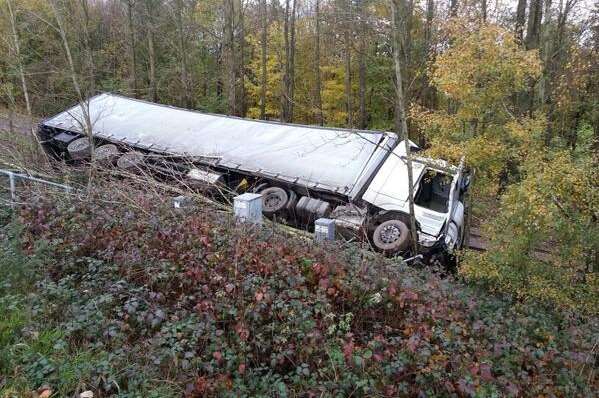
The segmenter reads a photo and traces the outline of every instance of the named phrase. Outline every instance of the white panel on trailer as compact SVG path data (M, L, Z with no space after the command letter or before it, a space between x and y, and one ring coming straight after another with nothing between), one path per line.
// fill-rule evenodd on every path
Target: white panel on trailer
M217 165L281 179L316 189L328 190L351 196L357 194L396 142L395 135L383 132L357 131L268 122L209 114L156 104L109 93L103 93L88 100L94 135L105 139L159 152L196 158L212 158ZM47 126L82 133L82 109L78 105L42 122Z

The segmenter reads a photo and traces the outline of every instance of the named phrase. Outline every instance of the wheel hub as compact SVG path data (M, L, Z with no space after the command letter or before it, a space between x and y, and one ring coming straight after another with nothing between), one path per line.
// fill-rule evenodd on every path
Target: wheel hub
M389 225L384 227L380 233L380 237L383 242L387 244L397 241L401 234L401 232L399 228L395 226L391 225Z
M277 195L269 195L265 198L264 203L266 208L271 209L277 208L282 202L282 199Z

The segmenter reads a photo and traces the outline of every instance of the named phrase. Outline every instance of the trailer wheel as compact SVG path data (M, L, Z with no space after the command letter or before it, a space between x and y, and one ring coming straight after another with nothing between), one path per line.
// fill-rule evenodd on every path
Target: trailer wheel
M91 155L91 150L90 139L87 137L83 137L74 140L66 147L70 157L74 160L80 160L89 159Z
M402 221L396 219L392 219L384 222L377 226L373 234L373 242L376 248L389 254L395 254L407 248L409 241L409 230L406 224Z
M282 188L278 187L270 187L261 191L263 204L263 213L268 216L270 216L280 212L285 209L289 200L289 196L287 192Z
M103 165L109 166L114 164L115 160L119 157L119 151L116 145L112 144L106 144L96 148L94 152L94 156L97 162Z
M144 163L144 154L140 152L133 151L122 154L117 161L117 167L122 170L130 172L134 172L139 171Z
M298 197L296 193L292 190L288 191L289 198L286 205L286 210L290 216L295 216L295 209L298 201Z

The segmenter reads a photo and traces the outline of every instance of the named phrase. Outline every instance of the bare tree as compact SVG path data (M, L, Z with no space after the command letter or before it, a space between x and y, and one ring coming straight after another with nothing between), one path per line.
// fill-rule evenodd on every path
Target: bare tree
M315 5L315 47L314 49L315 53L314 57L315 61L314 69L315 77L315 95L316 115L317 122L320 126L324 124L324 119L322 103L321 71L320 70L320 35L321 37L320 28L320 0L316 0Z
M152 0L145 0L145 25L147 38L148 54L148 65L149 69L148 73L149 85L149 89L148 98L152 101L156 102L158 99L157 90L156 67L155 42L154 43L155 19L155 9L158 5Z
M91 164L88 176L88 189L92 185L95 166L95 152L93 132L93 127L89 110L89 100L86 95L82 92L72 55L65 28L61 16L55 3L56 0L49 1L56 23L56 27L48 21L45 21L57 31L61 39L69 67L71 80L76 93L83 120L78 120L83 131L88 139L90 148Z
M133 95L138 96L137 66L136 49L136 33L134 19L134 11L135 0L124 0L127 8L127 16L129 39L130 58L131 66L131 79Z
M84 49L88 72L87 83L88 81L89 91L93 94L95 91L95 65L91 40L90 33L90 17L88 0L78 0L81 6L83 23L81 24L83 31L83 35Z
M399 135L403 140L405 145L407 169L408 169L408 194L411 240L413 253L417 253L417 235L414 208L414 195L413 174L410 143L408 134L403 87L402 64L400 58L400 42L401 38L400 25L398 21L399 15L399 8L396 0L391 0L391 12L393 35L393 54L396 84L395 87L396 94L395 111L395 128Z
M358 0L359 13L359 34L358 67L359 93L359 122L358 124L360 129L367 129L368 117L366 107L366 35L367 37L366 21L365 0Z
M345 8L344 17L345 18L343 35L344 39L344 56L345 74L344 78L346 101L347 123L347 127L353 127L353 109L352 104L353 100L352 95L351 68L351 42L353 34L352 29L353 18L352 17L352 7L351 0L344 0L343 4Z
M260 119L266 119L266 99L267 77L267 36L268 24L267 5L266 0L261 0L260 2L261 24L262 22L261 31L261 79L260 102Z
M290 38L289 77L289 94L288 98L289 104L289 121L292 122L294 118L295 94L295 62L296 40L296 24L297 4L297 0L293 0L293 4L291 17L290 22Z
M224 21L226 60L227 79L226 80L228 107L228 113L231 115L237 115L236 83L236 69L237 71L234 38L234 21L235 9L234 0L225 0L224 6Z
M185 6L182 0L177 0L175 3L175 18L177 26L178 49L180 61L180 77L183 88L183 105L188 108L193 106L193 101L191 91L191 87L192 85L190 81L189 67L186 32L186 27L184 19Z
M281 102L282 108L282 120L286 122L293 122L294 90L295 58L295 26L296 0L294 0L290 10L290 0L286 0L285 5L284 26L284 41L285 59L283 81L283 86Z
M27 81L25 77L24 69L21 56L20 46L18 33L16 25L16 19L12 4L12 0L7 0L7 4L9 13L10 22L12 34L12 42L14 50L14 57L16 61L20 80L26 107L27 114L31 120L32 114L31 104L30 102ZM31 131L32 137L36 143L38 141L35 132L32 127Z
M246 113L245 83L245 48L246 44L245 35L245 8L243 0L240 0L239 15L239 53L238 68L239 66L238 75L240 80L239 85L239 103L239 116L245 117Z

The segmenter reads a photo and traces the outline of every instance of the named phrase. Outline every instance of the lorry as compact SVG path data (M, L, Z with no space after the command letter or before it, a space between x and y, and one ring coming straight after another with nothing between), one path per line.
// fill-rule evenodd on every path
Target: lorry
M122 168L137 166L165 171L167 165L186 181L209 186L217 186L235 193L249 191L262 194L264 214L303 228L313 228L314 220L324 217L334 220L340 234L367 240L375 249L391 255L404 254L410 249L410 216L408 196L408 170L405 144L394 133L291 124L211 114L143 101L111 93L102 93L40 122L38 133L44 147L52 156L69 161L83 158L91 151L89 135L93 137L94 153L118 157L116 165ZM426 255L450 255L464 243L465 197L470 180L462 161L458 167L443 161L412 155L414 211L419 253ZM418 153L419 148L410 140L411 151ZM90 122L84 123L86 112Z

